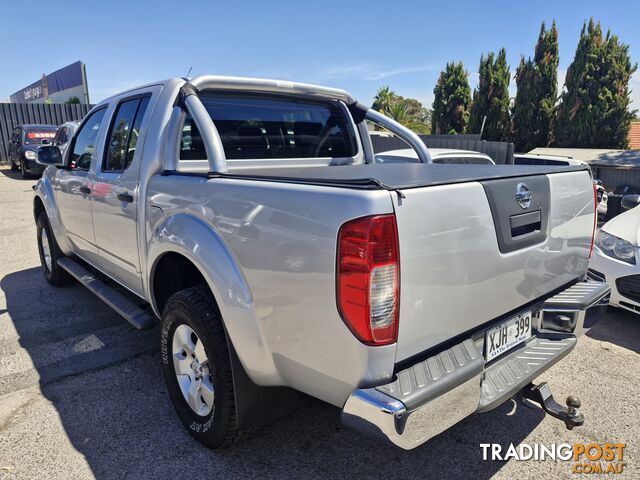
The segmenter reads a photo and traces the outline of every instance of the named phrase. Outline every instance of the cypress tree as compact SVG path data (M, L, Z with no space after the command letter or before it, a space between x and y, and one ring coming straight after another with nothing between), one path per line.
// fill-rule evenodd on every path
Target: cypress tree
M483 134L483 139L501 141L506 140L510 130L509 93L510 70L506 58L506 50L502 47L497 56L491 51L487 56L481 55L479 70L479 84L474 91L469 126L469 132L474 133L480 133L485 115L486 119Z
M608 31L604 37L600 23L596 24L592 18L587 25L584 23L574 59L567 72L565 88L558 111L555 129L555 144L562 147L599 148L626 148L628 144L628 136L629 124L636 111L629 111L629 80L638 65L631 64L628 45L622 43Z
M542 23L533 59L521 60L515 75L517 91L513 109L513 140L515 144L516 151L528 151L538 146L546 147L551 143L552 124L556 114L557 86L557 69L559 60L558 51L558 32L554 21L550 30L546 31L545 22Z
M466 133L469 115L469 106L471 102L471 92L468 81L468 75L461 61L457 63L447 63L445 70L441 72L434 92L433 112L431 118L431 132L437 134L460 133Z

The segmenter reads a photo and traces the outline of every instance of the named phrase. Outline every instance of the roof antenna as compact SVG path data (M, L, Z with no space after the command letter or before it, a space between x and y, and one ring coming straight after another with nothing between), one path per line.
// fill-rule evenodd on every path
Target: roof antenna
M192 70L192 68L190 65L188 72L186 76L188 78Z

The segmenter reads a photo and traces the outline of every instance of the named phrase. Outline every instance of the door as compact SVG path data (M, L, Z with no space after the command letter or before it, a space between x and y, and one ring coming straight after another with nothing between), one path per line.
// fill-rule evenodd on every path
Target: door
M99 142L107 128L102 124L108 108L104 107L91 113L85 120L71 143L66 169L59 169L56 176L55 192L59 211L63 227L76 252L90 261L97 260L97 250L92 222L91 208L91 199L92 187L89 176L92 159L101 154L101 145L105 141Z
M93 200L92 211L94 231L102 268L134 291L141 294L143 290L138 251L138 180L143 141L143 134L146 130L151 92L147 92L120 99L116 106L107 134L102 162L97 162L93 184Z

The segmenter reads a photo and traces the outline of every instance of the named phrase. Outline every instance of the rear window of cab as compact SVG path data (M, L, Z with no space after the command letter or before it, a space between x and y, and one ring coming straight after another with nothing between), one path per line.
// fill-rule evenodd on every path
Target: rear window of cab
M357 154L357 146L355 137L351 127L351 121L342 105L337 101L312 101L291 97L255 94L209 93L205 92L200 95L201 101L212 119L220 135L226 158L230 160L245 159L276 159L331 158L352 157ZM181 159L204 159L206 156L200 135L191 119L187 118L182 136Z

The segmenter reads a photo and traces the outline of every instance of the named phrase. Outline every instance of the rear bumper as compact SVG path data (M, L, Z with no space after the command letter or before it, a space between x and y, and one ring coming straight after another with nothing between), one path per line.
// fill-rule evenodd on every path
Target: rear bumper
M406 449L414 448L447 429L473 413L491 410L516 394L538 376L571 352L580 336L602 316L607 303L609 288L606 284L594 284L580 283L547 300L539 312L531 339L491 362L486 364L482 354L484 347L484 335L469 339L431 356L397 373L394 382L379 387L355 390L344 405L341 418L344 424L368 435Z

